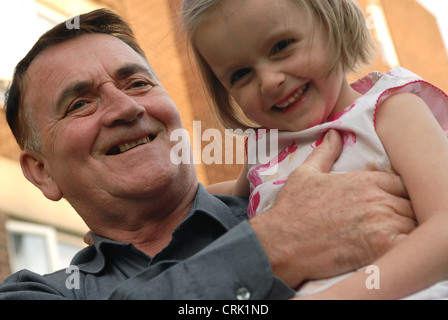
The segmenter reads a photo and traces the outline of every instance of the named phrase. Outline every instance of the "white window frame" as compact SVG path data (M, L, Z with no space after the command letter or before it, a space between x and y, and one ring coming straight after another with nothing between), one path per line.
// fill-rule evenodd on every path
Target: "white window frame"
M5 95L7 89L9 85L10 81L9 81L5 79L0 79L0 107L2 107L4 103Z
M49 28L51 24L55 25L80 14L86 12L103 7L108 7L106 6L97 4L96 2L88 0L67 1L53 0L26 0L29 2L26 7L34 17L35 13L37 20L39 16L45 19L49 22ZM4 74L0 72L0 108L4 102L4 93L11 80L10 78L9 72ZM37 36L41 36L37 33L35 41L37 41ZM15 61L10 64L14 64L20 61ZM0 4L0 10L2 10L1 3ZM17 0L7 0L10 1L19 1ZM26 52L20 53L25 55ZM22 2L23 6L26 2ZM33 41L32 40L30 44L31 46Z
M65 15L61 14L49 7L34 0L29 7L29 10L33 10L36 14L36 18L40 16L47 20L51 26L51 24L56 25L61 22L65 20L69 17L69 14ZM5 93L8 86L9 86L12 79L5 75L0 78L0 107L4 104ZM37 37L35 40L37 41Z
M381 55L384 63L390 68L393 68L400 65L400 63L393 40L390 31L384 12L381 6L375 4L371 4L366 8L367 20L367 25L369 29L375 29L376 39L379 43L381 51ZM375 3L378 1L372 1Z
M51 227L27 222L8 220L5 225L8 234L14 233L15 234L29 234L41 236L45 239L46 247L48 251L48 255L50 272L53 272L56 268L58 262L57 239L56 230ZM8 249L11 256L12 253L12 244L8 242ZM12 272L18 271L11 265Z

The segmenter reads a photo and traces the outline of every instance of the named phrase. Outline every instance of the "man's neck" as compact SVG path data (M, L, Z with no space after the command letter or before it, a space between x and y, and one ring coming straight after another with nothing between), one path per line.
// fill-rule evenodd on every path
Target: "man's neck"
M172 238L172 234L182 221L188 216L196 195L198 184L189 188L187 192L179 203L168 213L156 216L152 215L148 215L144 218L126 225L100 226L91 226L91 230L95 233L102 236L118 242L131 243L138 249L142 251L149 256L153 257L167 246L170 242ZM132 210L127 211L132 213Z

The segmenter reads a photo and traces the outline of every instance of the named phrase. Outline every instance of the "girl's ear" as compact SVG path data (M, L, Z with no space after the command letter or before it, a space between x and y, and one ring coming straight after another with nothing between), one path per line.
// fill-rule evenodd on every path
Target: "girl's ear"
M60 189L49 173L43 160L41 156L38 152L26 149L21 152L20 157L20 162L23 173L28 180L41 190L45 197L51 200L56 201L60 200L63 195Z

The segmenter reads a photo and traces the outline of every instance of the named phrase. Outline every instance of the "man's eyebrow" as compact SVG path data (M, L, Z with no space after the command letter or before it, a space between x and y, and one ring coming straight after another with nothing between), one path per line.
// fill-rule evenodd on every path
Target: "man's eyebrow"
M117 70L115 71L114 76L119 79L125 78L134 74L141 73L151 78L151 79L155 78L153 73L149 68L139 64L130 63L132 64L127 64L121 67Z
M59 110L63 109L64 103L66 100L79 94L84 91L92 85L90 81L81 81L70 85L63 90L58 96L57 103L56 105L58 110Z

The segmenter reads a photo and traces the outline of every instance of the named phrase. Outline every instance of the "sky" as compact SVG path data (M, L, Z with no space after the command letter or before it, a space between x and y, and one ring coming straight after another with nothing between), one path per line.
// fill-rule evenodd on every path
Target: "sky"
M442 36L444 38L445 46L448 52L448 0L416 0L419 2L438 19L438 22L441 30Z

